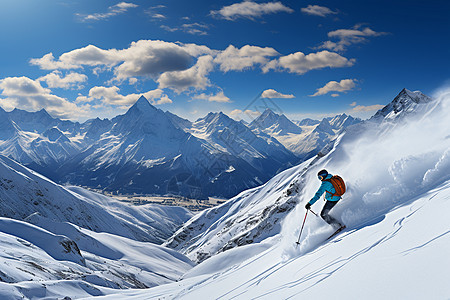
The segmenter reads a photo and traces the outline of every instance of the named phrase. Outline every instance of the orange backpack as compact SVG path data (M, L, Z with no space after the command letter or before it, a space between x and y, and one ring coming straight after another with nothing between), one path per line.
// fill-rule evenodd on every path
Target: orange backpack
M331 182L331 183L335 189L336 192L333 195L331 192L327 191L325 192L332 194L332 196L341 196L345 193L346 189L345 183L341 177L337 175L333 175L330 179L326 179L323 181L327 181Z

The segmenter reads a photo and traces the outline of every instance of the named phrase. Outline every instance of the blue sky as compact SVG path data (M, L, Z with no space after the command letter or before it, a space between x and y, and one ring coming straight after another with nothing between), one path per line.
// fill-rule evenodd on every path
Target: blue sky
M272 1L191 1L169 0L151 1L29 0L4 0L0 5L0 106L7 110L18 108L34 111L45 108L52 116L81 121L97 116L110 118L123 112L143 94L156 106L192 120L203 116L210 111L222 111L238 119L257 115L262 105L250 105L260 93L291 119L318 118L343 113L365 118L390 101L404 87L429 94L449 81L450 1L302 1L294 0Z

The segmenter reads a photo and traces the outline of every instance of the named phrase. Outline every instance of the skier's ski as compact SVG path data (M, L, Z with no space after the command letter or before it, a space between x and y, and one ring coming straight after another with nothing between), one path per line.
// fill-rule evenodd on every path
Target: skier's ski
M338 229L331 235L326 239L329 240L335 236L347 227L345 225L343 226Z

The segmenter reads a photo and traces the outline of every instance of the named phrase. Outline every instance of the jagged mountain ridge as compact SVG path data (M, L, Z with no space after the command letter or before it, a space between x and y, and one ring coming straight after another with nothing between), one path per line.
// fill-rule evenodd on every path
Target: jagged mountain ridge
M259 185L285 165L294 163L296 158L279 143L268 145L262 140L253 142L251 148L245 137L241 139L236 133L242 134L243 129L247 130L247 134L254 134L240 123L220 114L222 121L207 125L210 135L202 136L194 134L194 129L189 130L172 121L173 117L153 106L142 96L126 113L113 119L111 130L103 134L99 140L81 153L75 156L58 170L68 182L77 182L83 185L93 185L124 193L134 192L138 193L157 194L177 193L197 198L213 195L229 197L244 189ZM196 125L197 132L201 130L198 125L200 121ZM77 172L73 173L74 168Z
M286 116L275 113L268 108L259 117L252 122L249 126L258 136L264 139L273 138L277 140L298 157L302 161L306 160L314 156L325 146L338 136L340 132L347 127L362 121L361 119L343 114L332 117L325 118L320 121L310 119L306 119L302 121L294 122L288 120Z
M3 116L0 131L0 153L16 160L60 183L68 183L128 194L133 193L162 194L170 193L202 198L209 196L232 197L244 189L258 186L286 167L314 156L346 127L360 121L344 114L323 120L318 124L308 119L299 127L282 115L278 115L267 109L261 116L261 122L249 124L235 121L224 114L216 113L193 122L188 121L168 112L163 112L153 106L144 98L140 98L126 113L110 120L92 119L82 124L52 118L45 110L33 113L16 109L11 112L0 111ZM209 128L202 134L202 125ZM215 122L214 116L220 116Z

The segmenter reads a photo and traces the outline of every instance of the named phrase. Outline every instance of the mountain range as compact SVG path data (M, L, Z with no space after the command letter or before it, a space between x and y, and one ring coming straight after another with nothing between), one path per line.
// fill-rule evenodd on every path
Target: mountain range
M291 122L286 116L267 109L249 124L235 120L222 113L210 113L205 117L192 122L169 112L165 112L153 106L142 95L127 112L112 119L91 119L82 124L51 117L45 110L30 112L17 109L7 112L0 108L0 154L15 160L59 183L82 186L122 194L172 194L201 199L211 196L229 198L246 189L260 185L282 170L313 157L329 144L346 128L362 121L344 114L319 120L306 119L298 122ZM396 98L399 104L379 113L388 115L388 110L394 111L408 99L415 103L422 95L404 90Z

